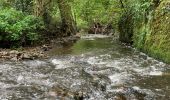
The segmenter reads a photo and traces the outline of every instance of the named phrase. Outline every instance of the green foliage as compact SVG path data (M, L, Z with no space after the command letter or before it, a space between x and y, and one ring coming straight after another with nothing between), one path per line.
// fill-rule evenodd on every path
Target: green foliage
M33 10L33 1L35 0L0 0L0 8L11 8L12 7L23 12L31 14L31 13Z
M18 10L23 11L21 12L31 13L33 9L33 0L13 0L15 1L14 4L15 4L14 7Z
M0 36L2 37L1 40L6 41L20 41L24 39L24 41L31 40L29 41L33 41L38 40L38 31L43 28L43 21L42 23L41 19L37 18L32 15L26 15L24 14L20 11L16 11L15 9L11 8L10 9L6 9L0 10Z
M154 15L154 19L150 24L150 28L151 32L148 33L146 37L146 40L144 46L144 50L150 54L151 55L166 62L170 63L170 30L169 32L170 28L170 11L168 12L164 10L169 8L167 7L170 5L170 1L168 0L163 0L160 4L155 10Z
M129 11L125 13L121 16L119 20L118 27L120 33L119 36L119 40L122 42L126 43L130 43L131 45L132 41L133 29L134 26L132 25L134 24L133 21L134 23L133 18L131 11L130 9Z
M12 1L14 0L11 0L10 3L8 0L0 0L0 9L5 8L9 8L13 5L12 4L11 1L14 2Z
M114 13L115 15L114 9L117 9L115 5L116 5L116 4L115 0L85 0L87 1L81 0L74 0L72 3L73 13L75 14L73 14L77 22L78 27L82 27L82 28L90 26L95 22L98 22L102 24L107 24L113 22L117 22L115 21L117 20L113 21L114 19Z
M169 26L170 20L170 14L168 8L170 3L169 0L161 0L126 0L126 2L124 1L125 8L124 13L123 13L120 21L122 21L127 24L125 24L119 25L123 27L121 30L126 30L122 33L123 32L119 33L122 34L125 36L128 30L133 30L133 40L134 46L141 50L158 59L160 59L164 61L169 63L170 61L170 41L169 43L170 35L170 24ZM131 22L127 22L126 20L122 20L122 18L123 16L123 19L126 19L128 14L129 14L129 10L133 16L133 24L130 24L132 21Z
M152 9L152 4L151 0L121 0L125 2L123 2L124 8L122 8L124 12L120 15L123 17L120 17L120 21L118 21L122 23L119 23L119 27L123 26L124 29L120 29L122 30L126 30L122 33L122 31L120 34L124 34L119 38L123 38L129 35L132 36L131 34L133 34L133 38L128 38L133 40L129 40L129 41L133 41L135 46L139 48L139 49L142 48L145 42L145 38L146 34L148 31L149 27L148 22L150 19L150 17ZM132 18L132 19L130 18L131 16ZM127 19L128 21L125 20ZM128 41L127 39L125 40ZM125 42L124 40L123 42ZM129 20L130 19L132 20Z
M132 6L133 10L132 9L134 16L133 15L134 23L135 27L133 28L134 32L133 34L134 34L133 38L134 44L137 48L142 49L144 46L146 37L146 33L147 35L150 31L149 32L150 28L149 22L151 19L152 13L151 13L153 9L152 8L152 4L151 0L136 0L135 4Z

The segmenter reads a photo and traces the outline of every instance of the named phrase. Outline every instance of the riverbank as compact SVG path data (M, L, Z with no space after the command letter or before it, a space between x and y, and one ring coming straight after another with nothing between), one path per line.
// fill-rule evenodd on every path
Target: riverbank
M147 6L142 8L142 6L141 7L139 11L134 11L127 9L128 12L124 12L119 21L119 31L120 33L119 38L120 36L119 40L123 42L132 44L134 47L143 52L144 52L150 56L155 58L161 61L168 63L170 63L170 41L169 43L170 37L170 8L170 1L168 0L157 0L157 2L155 1L147 1L143 3L139 2L141 0L137 0L139 4L134 4L137 6L133 6L132 9L138 9L138 5L140 4L141 5L147 5Z
M69 36L71 37L67 37L55 39L50 40L46 45L45 43L39 46L29 47L25 47L13 49L6 49L0 48L0 61L5 61L9 60L14 61L29 60L39 59L48 58L48 54L47 51L48 51L54 47L54 46L56 47L60 47L65 45L69 43L69 44L74 43L81 37L75 36Z
M170 64L170 33L170 1L168 0L162 0L158 7L155 9L154 13L153 18L150 23L148 21L148 25L150 25L150 29L147 31L145 38L145 42L143 48L143 50L149 54L149 55L161 60L165 62Z

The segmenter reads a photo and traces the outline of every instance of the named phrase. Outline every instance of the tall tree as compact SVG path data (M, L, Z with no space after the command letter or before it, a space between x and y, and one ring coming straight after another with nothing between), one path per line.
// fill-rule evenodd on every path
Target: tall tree
M58 5L60 12L60 14L62 22L62 30L64 34L64 36L69 36L77 34L76 33L76 26L75 22L73 18L71 7L68 1L69 0L58 0L57 3L58 1Z
M33 0L34 2L34 8L33 6L34 10L33 12L34 16L35 16L43 18L43 20L47 30L49 29L50 21L51 23L52 18L50 14L50 7L52 3L52 0Z

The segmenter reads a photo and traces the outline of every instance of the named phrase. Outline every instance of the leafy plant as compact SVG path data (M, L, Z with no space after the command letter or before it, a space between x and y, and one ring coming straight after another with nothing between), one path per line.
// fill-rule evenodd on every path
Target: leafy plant
M16 41L25 42L29 40L30 41L35 41L39 39L39 36L38 31L44 28L44 26L43 21L39 18L36 17L32 15L26 15L20 11L18 11L12 8L6 8L2 10L0 10L0 36L1 41Z

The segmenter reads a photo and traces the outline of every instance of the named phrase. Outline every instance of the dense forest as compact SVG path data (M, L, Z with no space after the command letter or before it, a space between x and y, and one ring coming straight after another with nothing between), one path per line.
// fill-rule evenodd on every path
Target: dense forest
M109 0L103 1L90 1L72 0L66 1L68 0L13 0L15 1L7 0L1 0L1 9L2 9L0 13L1 15L1 45L8 46L15 46L13 45L21 46L35 42L40 42L40 40L44 40L43 36L54 37L62 37L75 35L76 33L82 29L88 30L89 29L89 31L93 32L95 30L89 28L93 28L92 25L95 24L104 24L111 24L109 25L114 24L113 18L116 13L114 13L113 8L115 3L114 2ZM118 7L116 11L120 10ZM102 26L102 25L98 25L98 27Z
M52 38L59 38L63 37L72 36L83 33L100 34L111 34L114 36L118 35L120 41L126 43L131 44L141 50L155 57L163 60L167 62L170 62L169 39L169 27L170 29L169 20L169 0L85 0L87 1L81 0L1 0L0 3L1 10L0 11L0 45L2 48L6 48L26 46L30 46L36 44L42 44L48 40Z

